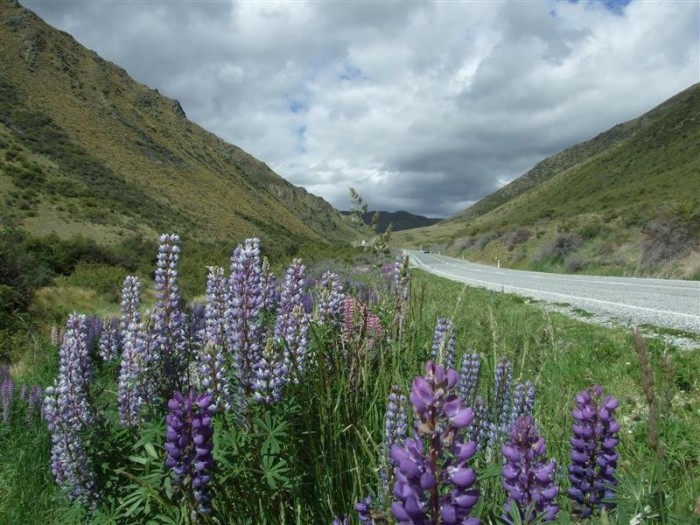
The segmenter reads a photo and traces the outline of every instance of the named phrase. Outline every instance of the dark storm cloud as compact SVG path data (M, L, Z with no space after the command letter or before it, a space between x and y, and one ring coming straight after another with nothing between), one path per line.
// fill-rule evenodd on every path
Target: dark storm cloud
M341 210L349 205L348 186L356 187L374 209L409 211L432 216L447 216L459 211L531 168L539 160L636 116L699 80L698 3L680 1L650 2L620 0L590 1L477 2L403 1L166 1L64 1L26 0L25 5L107 59L120 65L139 81L180 100L189 117L226 140L248 150L292 182L322 196Z

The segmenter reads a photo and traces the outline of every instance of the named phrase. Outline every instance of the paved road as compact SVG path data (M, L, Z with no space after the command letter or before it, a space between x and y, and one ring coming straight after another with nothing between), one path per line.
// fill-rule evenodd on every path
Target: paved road
M412 250L405 250L414 265L437 275L478 287L507 292L555 303L567 303L595 314L639 325L646 324L700 333L700 282L676 280L568 275L512 270L476 264L440 255L424 253Z

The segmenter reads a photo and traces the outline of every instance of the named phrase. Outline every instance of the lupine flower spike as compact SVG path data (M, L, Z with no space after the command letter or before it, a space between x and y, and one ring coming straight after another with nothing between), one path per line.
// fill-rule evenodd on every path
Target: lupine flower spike
M527 524L554 521L559 509L556 500L559 490L553 481L556 465L553 459L545 464L541 459L547 451L544 438L540 436L532 418L528 416L522 416L515 421L511 429L508 441L502 448L505 463L502 469L502 484L508 495L503 521L510 524L517 523ZM513 521L511 516L519 516L520 521Z
M441 318L437 320L431 348L431 356L434 361L447 368L454 368L456 347L455 334L451 321L445 318Z
M213 445L213 437L212 418L215 412L211 394L198 394L192 388L186 396L177 391L168 403L169 412L166 418L167 427L165 448L167 455L165 465L172 470L174 477L173 484L181 489L189 500L190 504L202 514L206 514L211 510L210 503L212 495L208 487L214 465L212 453Z
M426 375L414 378L410 397L416 416L413 438L407 438L403 445L393 444L390 457L398 464L393 492L395 499L390 508L399 525L430 523L473 525L480 523L479 518L470 518L469 514L478 500L478 491L473 488L476 478L475 471L467 466L467 462L475 453L477 444L466 439L466 428L473 419L472 409L463 406L461 399L454 394L458 381L458 373L429 361L426 365Z
M69 499L93 507L97 498L95 476L89 465L85 435L95 422L88 398L88 392L92 374L92 365L88 351L87 332L87 321L84 315L72 314L67 321L66 330L59 352L59 372L53 386L46 389L46 396L44 402L44 411L52 441L51 454L51 464L52 472L57 483L68 492Z
M571 463L569 467L569 479L572 485L568 493L574 504L575 512L582 517L588 517L598 508L612 506L606 500L615 495L610 487L616 483L615 473L618 457L615 448L619 442L618 435L620 427L612 415L620 403L617 399L609 395L603 397L603 390L600 385L596 385L576 395L576 406L572 413L574 420L571 442Z

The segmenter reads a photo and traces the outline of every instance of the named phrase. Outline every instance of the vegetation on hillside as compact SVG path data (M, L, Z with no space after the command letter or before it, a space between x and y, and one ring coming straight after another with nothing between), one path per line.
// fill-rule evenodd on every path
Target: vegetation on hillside
M80 233L105 245L136 233L153 237L167 225L205 242L231 242L249 236L259 236L269 245L293 247L301 244L350 242L357 234L328 203L285 181L265 164L188 121L178 102L167 98L131 79L126 72L79 45L67 34L54 29L15 2L4 1L0 3L0 45L4 64L0 76L0 197L4 214L12 217L18 227L42 236L54 232L64 239Z
M638 119L618 126L588 142L573 147L540 163L529 172L457 216L431 227L397 235L397 241L433 245L438 249L491 264L497 261L512 267L556 271L648 275L700 278L700 170L700 87L698 83Z
M439 507L494 523L503 518L522 524L556 516L556 522L686 523L694 519L693 506L698 494L700 384L691 371L699 366L697 354L633 334L580 323L528 304L518 297L468 288L415 271L395 262L364 261L353 269L336 261L303 267L298 260L278 275L280 296L265 292L269 276L251 239L232 255L229 294L246 293L244 301L225 299L231 307L214 314L222 273L210 269L204 310L179 298L180 262L176 236L163 236L154 281L143 275L142 295L149 298L149 312L135 308L139 295L126 285L121 309L112 297L113 311L103 316L66 315L63 338L49 339L48 333L34 332L10 367L0 370L5 416L0 425L0 521L4 523L332 523L396 523L403 512L420 513L432 523L451 523L449 514L431 518ZM592 491L574 473L587 460L575 451L586 438L589 404L601 422L615 421L600 442L592 440L597 460L612 469L597 475L615 483ZM180 363L182 374L174 376L184 397L149 387L167 384L167 367L148 367L149 359L168 364L167 347L182 344L191 366ZM537 469L538 477L523 494L502 489L513 468ZM49 432L29 391L51 385L44 410L53 425ZM61 406L69 396L80 410L72 427L62 426ZM410 465L418 461L436 474L434 492L427 477L419 486ZM537 491L534 483L546 490L546 505L528 508L528 498ZM224 375L208 374L223 348L228 348ZM139 410L128 412L124 399L144 388ZM535 439L528 444L507 429L513 422ZM519 449L531 454L533 461L523 467L513 459ZM591 405L584 392L595 395L599 384L607 394ZM245 316L248 328L243 338L231 337ZM261 337L265 345L239 346L240 341ZM443 365L457 369L443 385ZM261 300L261 309L246 311L244 303ZM414 494L424 506L413 508L409 495ZM215 326L224 326L224 339L217 339ZM448 468L434 459L447 453ZM122 315L119 331L109 318ZM224 377L234 388L215 387ZM129 358L139 348L145 361ZM579 408L578 431L571 412ZM182 463L189 454L197 454L197 461ZM422 441L424 453L411 448ZM577 489L587 495L580 504Z

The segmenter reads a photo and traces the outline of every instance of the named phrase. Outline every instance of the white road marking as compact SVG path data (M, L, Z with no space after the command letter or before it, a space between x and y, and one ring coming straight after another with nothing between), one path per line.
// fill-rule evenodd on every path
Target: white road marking
M700 316L671 311L636 306L623 303L619 303L585 297L564 294L522 287L518 287L495 282L471 278L457 275L430 268L431 273L437 273L449 277L455 277L460 279L478 283L501 287L505 291L506 287L512 291L524 291L538 294L549 295L569 299L575 299L626 308L662 314L668 314L686 317L691 319L700 321ZM412 257L418 264L428 269L429 267L417 258Z

